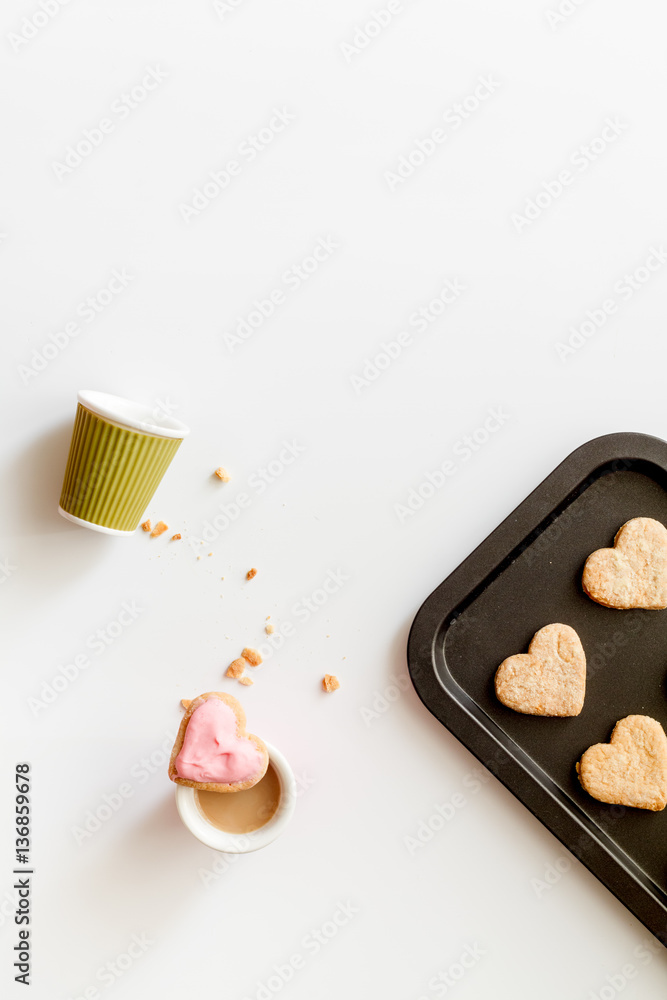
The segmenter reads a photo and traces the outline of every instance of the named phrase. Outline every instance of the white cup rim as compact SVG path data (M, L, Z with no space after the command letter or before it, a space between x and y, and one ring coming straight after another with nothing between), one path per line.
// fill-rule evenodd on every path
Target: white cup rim
M168 415L156 415L155 409L146 404L138 403L113 394L92 390L80 390L77 395L78 402L95 414L123 427L159 437L174 439L182 439L189 434L189 429L184 423Z
M175 793L177 810L183 823L199 841L216 851L233 854L241 854L250 853L267 846L280 836L290 821L294 812L296 801L296 781L291 768L285 757L272 745L264 741L269 755L269 760L276 772L280 781L281 793L277 810L264 826L245 834L230 833L219 829L208 822L202 814L197 804L194 787L177 784Z

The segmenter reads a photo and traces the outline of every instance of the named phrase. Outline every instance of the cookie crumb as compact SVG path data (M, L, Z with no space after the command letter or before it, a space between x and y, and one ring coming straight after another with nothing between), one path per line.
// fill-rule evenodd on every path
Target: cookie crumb
M218 467L213 474L223 482L229 482L231 478L227 470L223 467Z
M148 519L140 525L145 532L147 532L151 531L151 527L152 527L150 519Z
M246 574L246 578L247 580L251 580L256 576L258 572L256 568L251 568Z
M256 649L247 647L243 649L241 656L253 667L254 667L262 663L262 656Z
M151 538L160 536L162 534L168 529L168 525L164 521L160 520L156 525L151 532L150 536Z
M172 541L177 540L181 540L181 536L182 537L180 533L175 533L171 538Z
M242 658L236 658L229 666L226 672L226 676L236 679L240 678L244 672L246 664L246 661Z
M191 700L187 699L181 699L180 703L183 708L183 709L187 710L191 704Z
M239 678L239 683L245 686L250 686L254 684L254 682L250 677L246 676L243 676Z
M269 623L265 625L265 630L266 634L272 634L275 632L275 628L273 624Z
M336 690L340 687L340 683L338 679L335 675L325 674L322 683L323 688L328 694Z
M213 552L209 552L208 555L209 557L213 556Z

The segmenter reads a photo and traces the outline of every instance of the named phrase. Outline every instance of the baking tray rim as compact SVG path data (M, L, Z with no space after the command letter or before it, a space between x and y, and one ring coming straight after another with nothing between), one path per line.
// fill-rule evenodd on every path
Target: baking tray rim
M444 655L444 635L454 619L520 552L531 546L541 533L597 479L608 472L654 466L667 477L667 441L640 432L619 432L596 437L575 449L472 551L424 601L413 620L407 643L408 670L415 690L426 708L554 834L663 944L667 946L667 895L605 834L603 830L572 801L538 765L527 767L530 756L494 722L449 673L451 684L445 684L438 669L438 659L446 666Z

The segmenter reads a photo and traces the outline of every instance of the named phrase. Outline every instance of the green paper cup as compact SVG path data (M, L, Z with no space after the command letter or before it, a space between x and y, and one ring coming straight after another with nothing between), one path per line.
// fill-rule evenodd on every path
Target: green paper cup
M85 390L79 392L76 416L58 510L63 517L78 524L107 534L128 535L133 533L182 440L190 431L185 425L170 417L156 417L149 407L106 393Z

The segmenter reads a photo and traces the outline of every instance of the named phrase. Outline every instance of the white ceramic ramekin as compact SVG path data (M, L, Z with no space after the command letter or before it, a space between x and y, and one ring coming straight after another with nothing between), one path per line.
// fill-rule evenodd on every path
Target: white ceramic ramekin
M230 833L219 829L207 821L197 805L195 788L181 785L176 785L176 804L181 819L190 832L205 845L220 852L236 854L249 853L260 849L271 843L280 836L292 817L295 808L297 791L295 778L290 766L284 756L274 747L265 741L270 761L279 777L281 793L278 808L266 824L256 830L242 834Z

